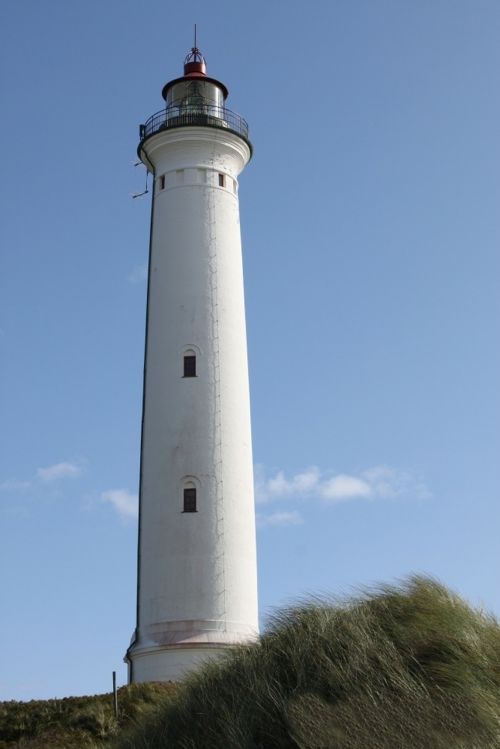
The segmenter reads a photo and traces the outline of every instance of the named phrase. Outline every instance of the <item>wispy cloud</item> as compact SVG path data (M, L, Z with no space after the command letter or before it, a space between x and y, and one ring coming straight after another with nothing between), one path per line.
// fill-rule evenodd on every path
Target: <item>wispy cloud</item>
M147 264L138 265L133 268L128 277L129 282L133 284L143 283L147 278Z
M287 511L283 512L277 512L267 515L257 514L257 523L260 527L269 526L298 525L303 524L303 519L299 512L295 511Z
M430 491L424 482L410 472L389 467L390 466L382 465L368 469L362 473L362 477L367 481L371 488L374 496L385 498L394 498L406 496L412 496L417 499L427 499L432 496Z
M319 495L326 500L333 502L337 502L372 496L373 490L370 484L365 479L345 474L339 474L329 479L327 479L319 483L318 488Z
M409 496L419 499L429 498L430 493L425 484L409 472L385 466L376 466L360 472L356 475L343 473L333 473L329 471L321 471L317 466L313 466L288 478L283 471L278 471L274 476L266 477L262 466L257 466L255 478L256 496L258 502L267 502L279 499L306 498L318 499L328 503L342 502L358 499L393 498Z
M62 479L79 477L82 473L86 461L83 459L77 462L72 462L66 461L53 464L45 467L41 467L36 470L35 475L32 480L22 480L14 478L7 479L0 483L0 491L24 491L30 488L34 489L38 486L51 483Z
M0 491L23 491L28 489L31 485L31 481L26 481L14 479L9 479L0 483Z
M38 478L43 482L50 482L66 478L75 478L81 475L82 471L82 466L78 464L69 462L61 462L47 467L38 468L36 473Z
M317 489L320 481L321 474L317 467L313 466L304 471L295 475L291 479L287 479L283 471L279 471L274 477L268 479L265 483L265 494L270 497L288 496L300 494L309 494Z
M120 515L125 518L137 518L138 514L138 498L137 494L133 494L125 489L113 489L101 493L101 497L102 501L110 503L117 512Z

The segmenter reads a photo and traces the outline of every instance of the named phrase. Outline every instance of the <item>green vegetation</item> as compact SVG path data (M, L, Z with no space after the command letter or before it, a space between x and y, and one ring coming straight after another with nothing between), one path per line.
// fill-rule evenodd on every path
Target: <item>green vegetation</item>
M119 712L118 720L114 718L112 695L108 694L85 697L74 697L41 701L19 702L14 701L0 703L0 749L99 749L110 746L109 742L118 732L143 721L164 703L176 689L170 684L148 684L125 687L118 690Z
M154 684L119 689L120 719L114 720L111 695L40 702L0 704L0 749L236 749L500 749L500 626L494 618L472 608L442 586L428 579L414 578L399 588L386 587L345 602L314 600L278 613L258 643L232 651L223 661L209 665L177 686Z
M167 702L154 716L149 716L134 735L117 739L116 749L494 749L500 747L500 627L495 619L473 609L442 586L428 579L414 578L400 588L386 587L341 604L318 600L278 613L258 644L237 650L218 665L211 665L185 681L175 699Z

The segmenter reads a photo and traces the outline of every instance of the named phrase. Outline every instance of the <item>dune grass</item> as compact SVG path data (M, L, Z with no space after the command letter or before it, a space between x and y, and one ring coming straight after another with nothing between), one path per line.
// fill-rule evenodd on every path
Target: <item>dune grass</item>
M469 607L464 601L433 580L415 577L399 587L384 587L345 602L317 600L277 612L259 643L233 651L221 662L209 665L183 682L175 698L144 720L143 726L114 742L115 749L490 749L500 748L500 628L495 618Z
M118 720L114 717L112 694L45 700L34 700L27 702L12 701L0 703L0 749L99 749L109 746L109 742L118 732L136 724L141 723L169 697L176 690L172 685L156 684L125 686L118 690L119 715Z

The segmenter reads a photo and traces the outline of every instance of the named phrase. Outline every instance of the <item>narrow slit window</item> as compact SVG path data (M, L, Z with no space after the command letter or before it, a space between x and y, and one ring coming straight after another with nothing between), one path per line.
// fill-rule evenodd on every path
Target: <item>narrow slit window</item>
M165 187L165 175L161 175L160 180L160 188L162 191Z
M225 185L225 175L220 173L219 172L218 177L219 186L224 187Z
M197 512L197 490L193 486L188 488L184 488L183 493L183 512L190 513Z
M185 354L183 360L183 377L196 377L196 356L191 354Z

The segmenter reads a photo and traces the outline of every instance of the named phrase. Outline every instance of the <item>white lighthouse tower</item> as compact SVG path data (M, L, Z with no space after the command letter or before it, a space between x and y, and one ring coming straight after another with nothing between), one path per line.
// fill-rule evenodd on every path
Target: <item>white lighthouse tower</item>
M224 106L228 91L222 83L207 76L204 58L195 45L184 62L184 76L166 83L162 93L167 105L141 125L138 155L154 179L151 220L140 481L137 626L125 659L129 665L129 681L176 680L203 661L258 635L255 523L248 374L238 193L238 176L251 157L247 122Z

